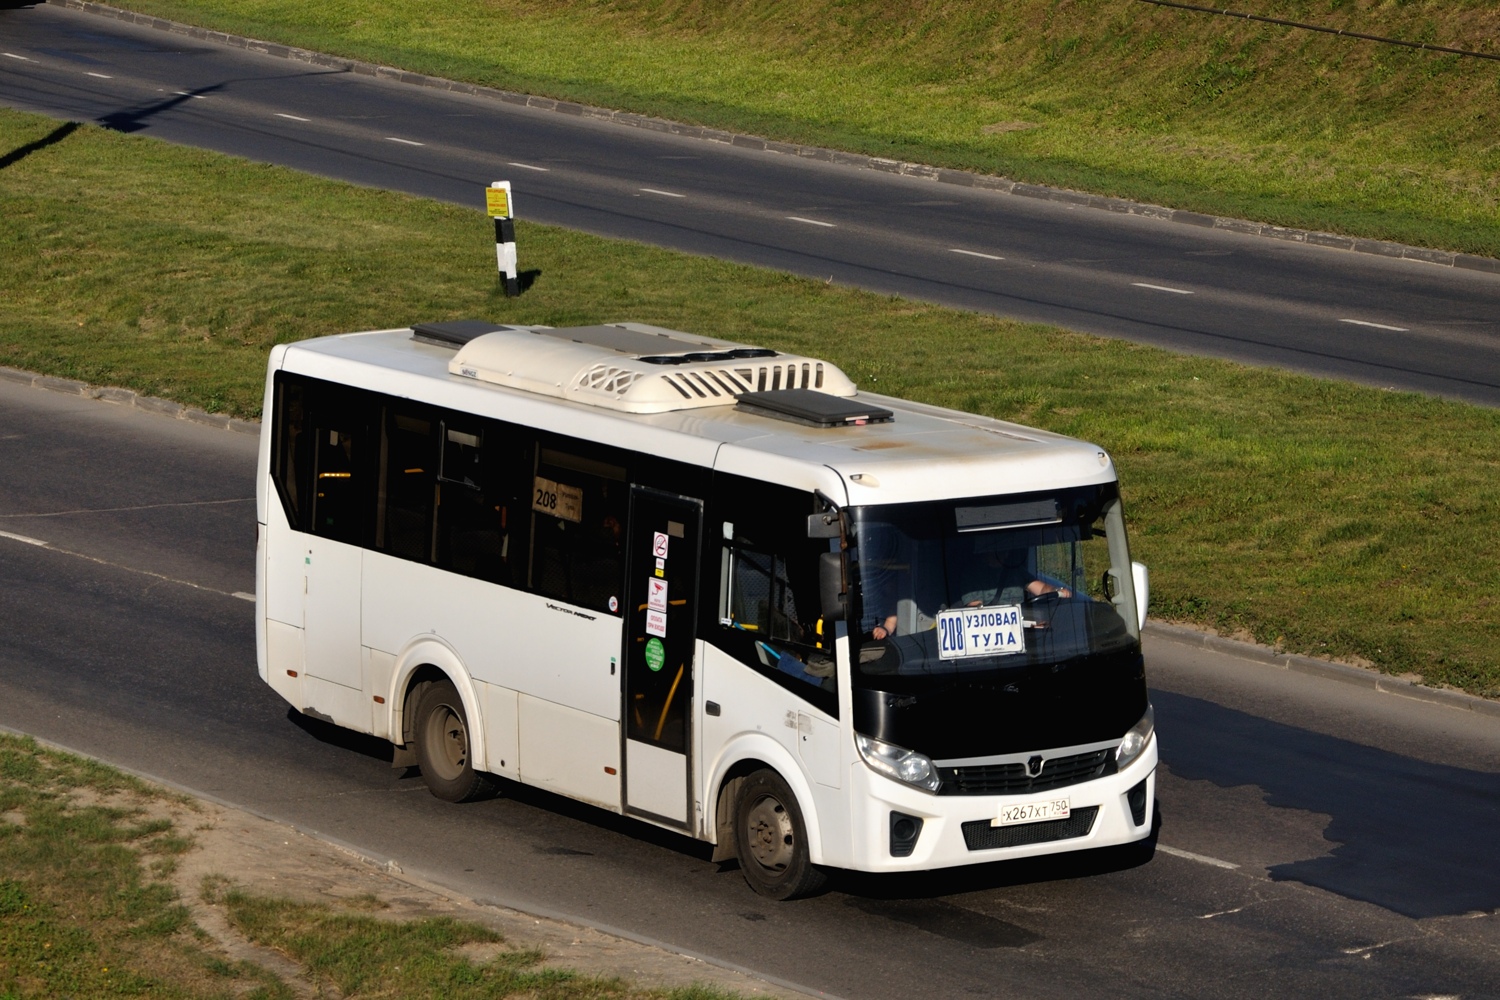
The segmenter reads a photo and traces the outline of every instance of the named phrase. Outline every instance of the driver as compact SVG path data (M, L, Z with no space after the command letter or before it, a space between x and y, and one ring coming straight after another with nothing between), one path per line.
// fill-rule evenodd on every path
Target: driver
M962 594L961 601L968 607L992 606L1002 604L1014 604L1051 594L1064 598L1072 598L1073 592L1060 581L1032 573L1028 566L1028 550L1025 546L1002 549L991 547L979 554L976 577L980 580Z

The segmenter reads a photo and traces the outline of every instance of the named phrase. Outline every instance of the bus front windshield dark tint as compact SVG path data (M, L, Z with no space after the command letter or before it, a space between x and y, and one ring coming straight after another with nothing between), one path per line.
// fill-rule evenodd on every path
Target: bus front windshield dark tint
M1117 490L1113 484L1058 492L856 509L851 567L858 584L859 605L851 626L855 647L855 681L886 690L922 687L921 678L982 679L1037 665L1134 650L1139 640L1130 562Z

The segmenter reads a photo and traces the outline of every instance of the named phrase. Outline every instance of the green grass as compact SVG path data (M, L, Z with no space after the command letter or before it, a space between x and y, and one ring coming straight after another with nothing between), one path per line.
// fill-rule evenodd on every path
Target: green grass
M234 927L254 942L277 949L303 965L321 982L332 983L343 996L381 1000L476 1000L517 996L533 1000L731 1000L735 995L702 986L660 991L640 991L616 979L602 979L542 966L539 952L499 949L502 937L482 927L445 917L402 922L385 921L368 915L247 895L232 889L218 896ZM491 947L476 954L462 951L477 945Z
M345 0L317 5L281 0L133 0L128 6L165 17L439 75L771 137L990 173L1225 215L1500 256L1500 62L1443 55L1119 0L976 2L969 0L576 0L453 0L437 5L417 0ZM1490 0L1247 0L1238 7L1262 14L1460 48L1495 49L1500 13Z
M187 912L165 879L175 858L191 845L168 820L148 817L145 807L162 795L158 790L96 763L38 747L32 740L0 734L0 1000L52 997L120 997L185 998L242 996L248 1000L268 1000L284 996L275 980L258 969L225 963L212 957L197 944Z
M297 994L267 970L249 963L227 961L212 952L166 878L176 857L193 846L170 819L149 816L147 806L168 796L160 790L98 763L41 747L33 740L0 733L0 1000L131 997L159 1000L287 1000ZM701 986L668 990L642 990L624 983L541 966L542 954L505 947L501 936L480 926L450 919L382 920L358 911L384 908L371 896L352 898L341 908L250 895L215 877L205 885L206 900L224 908L232 925L248 939L287 954L319 988L332 983L339 996L397 1000L501 1000L735 1000L736 995ZM461 949L475 944L489 946L486 954L465 954Z
M274 343L327 333L463 317L563 326L629 319L827 357L865 388L1028 423L1096 441L1116 456L1138 556L1152 567L1152 609L1158 617L1240 632L1294 651L1368 660L1385 670L1500 697L1500 489L1500 412L1205 359L885 297L767 271L535 225L517 225L522 267L541 271L528 293L510 301L497 292L490 222L474 210L349 186L89 127L1 170L0 363L131 388L252 417L258 413L266 351ZM51 133L55 122L0 111L0 149L16 149Z

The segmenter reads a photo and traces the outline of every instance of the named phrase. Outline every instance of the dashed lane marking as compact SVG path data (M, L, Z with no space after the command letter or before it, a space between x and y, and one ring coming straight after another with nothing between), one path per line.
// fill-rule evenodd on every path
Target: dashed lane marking
M174 95L188 97L194 99L205 99L203 95L185 91L179 91L174 91Z
M1349 318L1343 318L1338 321L1347 324L1355 325L1396 332L1409 332L1409 328Z
M0 531L0 537L36 546L47 547L51 544L46 541L14 533Z
M1169 293L1184 295L1190 295L1195 293L1193 291L1141 282L1132 282L1132 286Z
M103 79L113 79L112 75L109 75L91 71L86 71L86 75L96 78Z
M10 52L2 52L0 55L17 60L30 62L35 60Z
M687 195L651 188L643 188L639 188L643 192L674 198L685 198Z
M786 219L816 226L830 228L836 228L835 224L803 217L791 216L787 216Z
M1240 868L1238 864L1233 863L1172 847L1158 843L1156 850L1169 855L1229 870L1234 870Z
M162 582L180 585L204 592L251 601L255 600L254 595L243 592L226 592L189 581L159 573L113 562L83 553L57 547L45 541L13 533L0 531L0 537L39 547L43 547L52 552L81 559L99 565L151 578Z
M411 146L416 146L418 147L425 146L426 143L394 137L386 137L388 141L394 142Z
M992 260L1003 260L1006 258L999 256L970 250L955 248L951 248L951 252L958 254Z
M513 161L509 161L507 165L518 168L528 170L539 172L550 172L550 168Z
M285 113L275 113L275 116L281 118L305 123L311 121L311 119Z

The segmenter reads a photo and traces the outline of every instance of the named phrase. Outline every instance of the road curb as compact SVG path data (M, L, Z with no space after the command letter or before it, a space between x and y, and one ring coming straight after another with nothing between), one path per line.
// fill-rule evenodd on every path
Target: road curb
M94 386L86 382L43 375L7 367L0 367L0 380L16 383L76 396L84 396L113 404L126 406L191 422L244 434L259 435L262 423L185 407L173 401L151 396L144 396L126 388Z
M618 124L736 146L920 178L1086 208L1383 257L1392 257L1500 275L1500 259L1218 216L1050 186L1016 181L1008 178L767 139L643 115L477 85L197 27L85 0L44 0L52 4L267 55L433 89L444 90L564 114L611 121Z
M1418 682L1368 669L1303 655L1286 653L1267 646L1231 639L1183 626L1151 621L1146 626L1145 637L1201 648L1297 673L1311 675L1413 700L1500 718L1500 702L1454 690L1428 687Z

